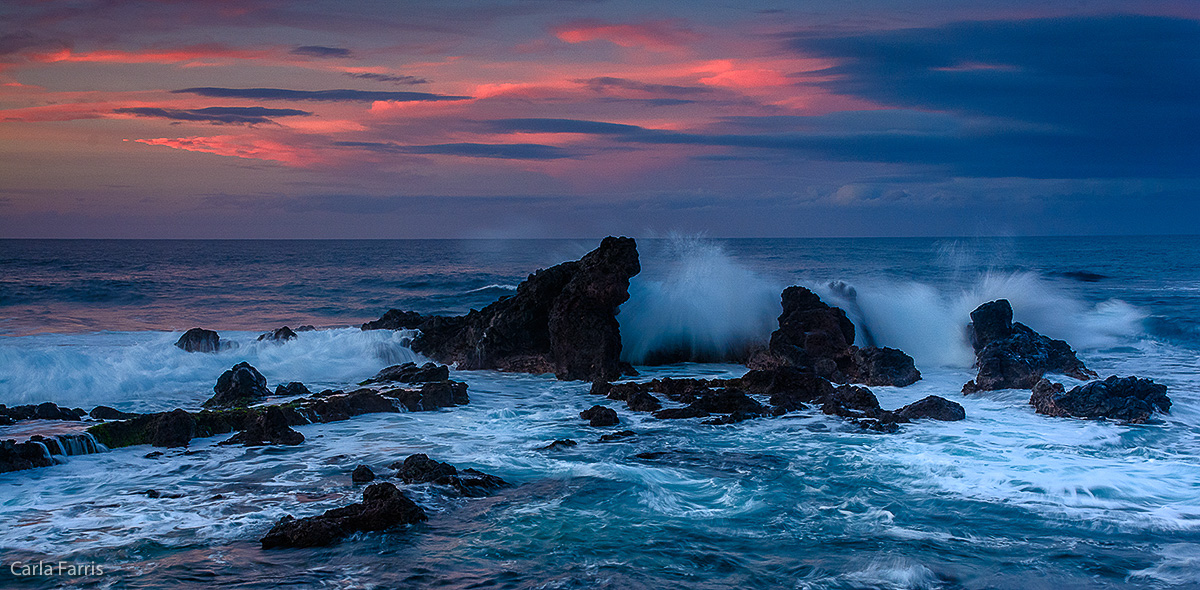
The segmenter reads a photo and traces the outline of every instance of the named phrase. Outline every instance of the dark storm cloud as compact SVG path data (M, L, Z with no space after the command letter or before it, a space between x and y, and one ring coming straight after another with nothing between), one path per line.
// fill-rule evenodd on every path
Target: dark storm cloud
M394 75L374 73L359 73L347 72L346 75L357 79L363 79L382 82L389 82L397 84L410 85L424 84L429 83L429 80L409 75Z
M392 101L406 102L467 100L471 97L414 92L363 91L359 90L343 89L312 91L271 88L232 88L198 87L171 91L176 94L183 93L218 98L236 98L270 100L341 102L359 102Z
M129 114L141 117L186 121L207 122L217 124L239 124L248 125L273 123L272 117L311 116L311 112L293 109L276 109L261 107L212 107L197 109L171 109L152 107L129 107L115 109L114 113Z
M336 146L364 149L384 153L427 155L446 155L470 157L522 160L549 160L580 157L582 154L559 147L539 144L495 144L459 143L428 145L403 145L387 142L334 142Z
M307 46L299 46L289 52L294 55L323 58L350 58L352 54L350 50L344 48L311 45Z

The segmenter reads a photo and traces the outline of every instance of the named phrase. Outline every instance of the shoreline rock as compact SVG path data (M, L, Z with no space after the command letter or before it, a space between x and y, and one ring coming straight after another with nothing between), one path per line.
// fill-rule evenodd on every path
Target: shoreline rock
M200 328L193 328L186 331L176 342L175 346L188 352L195 352L208 353L220 351L221 347L220 337L217 332Z
M964 385L961 392L965 394L1002 389L1031 389L1048 373L1057 373L1083 380L1095 378L1096 373L1088 369L1065 341L1048 338L1022 324L1012 321L1013 313L1010 303L1004 298L978 306L970 315L972 321L967 327L969 339L976 353L978 376Z
M461 370L485 369L533 373L553 373L561 380L611 380L632 372L632 367L620 361L621 343L616 314L620 305L628 299L629 279L640 271L635 240L609 236L598 247L577 261L567 262L536 272L519 284L514 295L502 298L480 310L473 310L463 317L423 316L414 312L390 310L377 321L364 323L361 329L418 329L421 333L412 343L413 350L444 364L454 364Z
M218 379L214 388L215 395L202 404L206 408L230 408L250 405L268 397L270 393L266 386L266 379L257 369L245 362L241 362L224 372Z
M1063 386L1043 378L1033 388L1029 402L1034 408L1036 413L1056 417L1097 418L1115 419L1137 424L1146 422L1154 412L1169 413L1172 402L1166 394L1167 387L1147 379L1131 376L1122 378L1114 375L1104 380L1092 381L1065 392Z
M297 519L289 515L278 521L260 542L263 549L290 547L315 547L331 545L355 532L383 531L404 524L413 524L427 520L426 512L391 483L384 482L368 486L363 493L363 501L340 508L332 509L318 516Z
M270 341L282 343L291 340L296 339L298 336L296 332L292 330L287 326L282 327L272 331L264 333L258 336L257 341Z

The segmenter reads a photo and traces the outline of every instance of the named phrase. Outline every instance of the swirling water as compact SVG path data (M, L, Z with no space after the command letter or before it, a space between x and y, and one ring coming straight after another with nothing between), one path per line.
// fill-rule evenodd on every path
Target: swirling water
M865 339L910 351L926 378L909 388L873 388L886 408L936 393L963 403L967 421L905 425L896 435L873 435L811 410L725 426L657 420L587 394L588 384L535 376L476 371L453 374L470 385L471 404L441 412L361 416L345 422L298 427L308 440L297 448L218 447L219 436L148 459L146 446L72 458L61 466L0 475L0 583L5 587L209 587L790 588L1182 588L1200 585L1200 239L1185 237L970 240L640 240L643 268L620 315L627 356L637 364L665 345L709 353L769 334L784 285L806 284L847 309ZM247 359L274 383L299 379L313 387L347 387L387 365L416 358L399 334L346 328L396 306L431 312L461 312L509 293L531 270L580 256L596 242L2 242L0 246L0 326L0 403L54 402L88 408L100 403L135 412L199 407L221 370ZM1019 321L1073 344L1087 364L1102 374L1138 374L1168 384L1175 406L1160 422L1140 426L1040 417L1027 406L1028 392L1005 391L963 398L957 391L973 375L961 328L974 305L998 297L1010 298ZM382 467L415 452L499 475L516 485L486 499L447 498L425 485L405 488L430 514L430 522L381 534L362 534L330 549L260 551L256 541L281 515L308 516L358 499L347 473L359 463ZM603 445L577 413L595 403L612 404L635 437ZM41 560L103 564L103 576L12 577L9 564ZM212 355L186 354L170 344L192 324L215 328L238 346ZM641 368L644 376L735 376L745 368L726 364L681 364ZM258 333L285 323L320 326L285 345L254 341ZM582 443L566 450L537 450L562 437ZM0 428L0 437L17 437L39 424ZM182 496L147 498L148 488Z

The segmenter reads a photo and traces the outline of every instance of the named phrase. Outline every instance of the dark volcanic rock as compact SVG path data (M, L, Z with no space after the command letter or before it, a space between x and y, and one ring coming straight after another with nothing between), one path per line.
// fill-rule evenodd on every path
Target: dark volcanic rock
M391 483L378 483L367 487L363 495L363 502L327 511L323 515L300 519L287 516L280 520L261 540L262 549L282 547L313 547L330 545L354 532L365 531L380 531L404 524L411 524L428 520L424 510L408 498Z
M285 445L299 445L306 439L301 433L291 428L283 411L277 406L270 406L262 413L248 417L242 431L222 443L224 445L241 444L247 446L256 446L280 444Z
M1168 413L1172 402L1166 394L1167 386L1143 378L1111 376L1103 381L1093 381L1064 392L1062 385L1042 379L1034 386L1030 401L1037 413L1060 417L1107 418L1143 424L1154 411Z
M503 479L469 468L459 471L455 466L433 460L423 454L415 454L400 462L393 463L390 467L398 470L397 476L407 484L430 483L452 487L462 495L470 497L486 496L491 490L508 485Z
M853 352L854 364L854 373L850 377L852 382L875 386L874 385L903 387L916 382L921 378L920 372L916 369L912 358L900 350L886 347L866 347L857 349Z
M183 334L174 345L188 352L217 352L221 347L219 334L214 331L197 328L192 328Z
M416 312L408 312L395 309L390 309L380 319L364 323L360 328L365 331L368 330L391 329L389 330L408 329L417 329L428 319Z
M627 406L631 411L648 412L652 412L661 409L662 405L660 400L651 394L643 392L636 392L629 395L626 400Z
M421 411L432 411L445 407L469 404L468 387L466 383L447 380L424 383L420 389L395 389L384 392L384 394L395 398L407 409L412 412Z
M283 397L302 396L312 395L310 391L302 382L288 382L290 383L278 385L274 393L275 396Z
M972 322L968 326L968 334L977 357L978 377L963 386L963 393L1004 389L1030 389L1047 373L1058 373L1084 380L1096 377L1095 373L1086 368L1066 342L1048 338L1019 323L1012 322L1012 308L1007 300L1002 299L981 305L971 313Z
M930 419L944 421L956 421L965 419L965 410L961 405L938 396L929 396L894 411L898 418L904 421L910 421L918 419Z
M599 405L595 405L590 408L581 412L580 417L589 421L590 426L599 427L613 426L619 423L619 419L615 410Z
M635 436L635 432L627 430L601 435L599 442L609 442Z
M688 406L680 408L668 408L657 411L652 414L655 418L662 419L684 419L702 417L707 417L710 415L708 412L692 406Z
M0 404L0 423L7 424L23 420L38 419L47 420L80 421L83 416L87 415L86 411L79 409L74 409L58 406L50 401L35 405L30 404L10 407Z
M190 414L180 408L160 414L151 415L151 422L149 426L150 444L156 447L186 447L195 434L196 421Z
M266 385L266 379L253 367L246 362L242 362L223 373L218 379L214 387L215 395L202 405L207 408L224 408L244 406L252 404L270 395Z
M101 405L94 408L89 414L93 419L108 420L125 420L137 417L140 414L122 412L110 407Z
M834 415L851 418L867 417L876 418L882 410L876 397L868 388L850 385L842 385L821 400L821 410L826 414Z
M411 362L398 365L390 366L382 370L373 377L363 382L362 384L389 382L408 383L422 383L434 381L444 381L449 380L449 370L447 366L430 363L419 366Z
M832 393L834 388L830 382L810 372L791 367L784 366L773 369L750 371L740 379L746 390L752 393L770 395L769 404L786 412L804 408L805 404L815 402Z
M855 338L855 327L842 309L826 305L816 294L804 287L794 286L786 288L782 295L782 313L778 319L778 329L773 332L767 349L753 354L747 365L753 369L769 370L788 366L839 383L860 383L871 385L906 386L921 378L911 357L899 350L871 346L860 349L853 345Z
M26 442L18 443L14 440L0 441L0 473L22 470L53 465L55 463L45 445L34 442Z
M351 476L352 482L355 484L368 483L372 481L376 478L375 474L370 468L365 465L358 465L353 471Z
M766 408L740 390L731 388L721 388L702 396L688 406L697 410L708 413L732 414L738 412L760 416L767 413Z
M259 341L266 341L285 342L297 338L297 334L287 326L284 326L273 331L262 334L256 339Z
M569 448L577 446L577 442L571 439L563 439L559 440L556 440L543 447L539 447L539 450L552 450Z
M378 321L365 323L363 329L392 328L417 328L421 333L411 344L414 350L445 364L457 363L459 369L484 369L536 373L554 373L559 379L612 380L633 369L619 360L621 349L619 329L615 316L620 305L628 299L629 279L640 271L635 241L629 238L607 237L598 248L577 261L565 263L536 272L520 284L513 296L503 298L483 309L458 317L423 317L416 313L391 310Z

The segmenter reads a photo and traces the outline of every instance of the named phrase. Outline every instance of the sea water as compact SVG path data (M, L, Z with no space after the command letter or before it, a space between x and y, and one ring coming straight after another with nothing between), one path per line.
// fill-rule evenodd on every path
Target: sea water
M729 363L645 365L665 349L689 349L695 358L714 358L769 337L784 286L800 283L847 310L861 343L901 348L913 355L924 379L906 388L872 387L887 409L936 393L964 404L966 421L909 423L893 434L871 433L811 410L724 426L655 418L588 394L589 384L533 375L454 370L452 378L469 383L470 405L434 412L366 415L341 422L297 427L308 440L298 447L223 447L218 436L153 457L145 446L70 457L61 465L0 475L0 585L7 587L173 587L728 588L1200 588L1200 237L1083 237L987 239L639 240L642 268L619 315L625 354L647 378L665 376L733 377L746 369ZM427 313L462 313L510 294L529 272L583 255L596 241L0 241L0 404L52 402L88 409L100 404L136 412L199 408L220 372L243 360L259 368L271 384L301 380L311 388L348 388L387 365L416 360L404 334L356 328L392 306ZM963 329L974 306L1001 297L1011 300L1016 320L1073 345L1087 365L1102 374L1147 376L1170 387L1172 413L1146 425L1043 417L1032 412L1026 390L961 396L958 389L974 375ZM402 486L431 516L426 523L382 533L358 534L331 548L261 551L256 541L283 515L308 516L361 499L348 474L359 463L377 469L417 452L500 476L514 485L486 499L449 498L430 486ZM635 437L604 444L577 414L597 402L614 407ZM198 326L215 329L233 346L215 354L188 354L171 345L183 330ZM103 575L13 576L12 563L100 564ZM77 431L82 425L34 421L0 428L0 438ZM284 325L317 327L286 343L258 342L257 334ZM564 437L581 443L565 450L538 450Z

